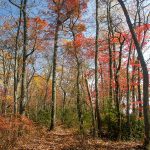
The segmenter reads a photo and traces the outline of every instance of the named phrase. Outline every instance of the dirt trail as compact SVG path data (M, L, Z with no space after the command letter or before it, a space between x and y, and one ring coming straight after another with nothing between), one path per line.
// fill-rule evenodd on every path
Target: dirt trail
M60 127L58 127L53 131L49 132L45 130L41 131L41 129L37 129L37 131L31 136L27 136L23 137L17 141L15 148L12 150L133 150L137 149L141 150L141 148L136 148L139 147L139 143L129 142L118 142L104 141L96 139L94 140L91 138L87 136L83 137L82 136L77 134L75 131L67 129L64 129Z

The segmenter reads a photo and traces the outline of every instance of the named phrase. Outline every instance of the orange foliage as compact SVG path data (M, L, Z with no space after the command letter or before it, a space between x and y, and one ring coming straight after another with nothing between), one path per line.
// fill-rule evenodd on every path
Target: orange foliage
M84 39L84 35L81 33L77 34L76 33L75 42L74 40L74 45L76 48L81 47Z
M10 30L11 29L11 25L7 22L4 22L4 25L3 25L5 29L6 30Z
M74 26L74 28L78 33L82 32L86 30L86 28L85 24L78 24Z
M37 29L40 30L41 30L48 26L48 22L44 20L43 20L39 17L37 17L33 20L35 21L37 25Z
M9 130L16 130L20 129L20 125L22 128L22 129L30 131L31 129L32 131L33 126L33 122L28 118L26 116L22 116L18 115L17 117L14 116L10 118L9 117L5 117L5 118L1 116L0 117L0 131Z
M11 129L10 128L10 126L7 121L6 118L5 118L1 116L0 117L0 131L5 130Z
M28 29L29 28L36 30L42 30L46 27L48 26L48 22L44 20L39 17L34 17L36 18L29 18L27 22Z

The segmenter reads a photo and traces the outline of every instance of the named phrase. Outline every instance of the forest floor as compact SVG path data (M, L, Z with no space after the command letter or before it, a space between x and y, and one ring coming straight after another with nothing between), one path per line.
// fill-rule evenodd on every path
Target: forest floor
M20 137L17 141L14 148L10 150L138 150L142 150L142 148L140 148L141 144L142 143L134 142L129 141L131 142L116 141L118 142L104 140L96 139L91 139L93 138L86 135L87 136L82 136L76 133L78 132L71 129L66 129L60 126L55 128L55 130L50 132L48 131L44 128L37 127L35 132L31 134L28 134L25 136Z

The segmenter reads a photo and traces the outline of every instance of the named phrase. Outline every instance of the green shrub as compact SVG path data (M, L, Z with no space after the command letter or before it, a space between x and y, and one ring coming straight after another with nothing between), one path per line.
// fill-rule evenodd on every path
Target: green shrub
M50 111L48 110L39 110L36 114L36 111L32 110L30 113L30 117L33 121L45 126L48 127L50 123Z
M136 116L130 115L130 131L127 127L127 121L126 116L125 114L121 114L121 125L120 138L123 140L127 140L134 139L138 140L142 139L144 135L143 136L144 130L144 124L143 120L137 120ZM116 109L112 110L108 113L106 113L106 114L102 116L102 121L103 131L107 136L109 139L116 140L117 138L118 125L117 122L117 114L115 110Z
M64 112L62 110L58 110L57 116L58 114L58 119L62 121L63 125L65 125L67 128L76 127L78 123L78 120L76 112L76 108L66 108L65 107Z

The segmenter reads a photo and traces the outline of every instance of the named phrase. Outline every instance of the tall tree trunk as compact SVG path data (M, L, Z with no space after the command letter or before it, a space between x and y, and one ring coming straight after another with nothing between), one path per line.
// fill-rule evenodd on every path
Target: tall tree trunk
M142 117L142 105L141 90L141 84L140 86L141 82L140 71L140 67L138 67L138 88L137 86L138 90L138 96L139 108L138 106L139 110L138 111L139 117ZM137 12L138 22L138 26L141 26L141 12L140 14L141 10L140 1L138 0L136 0L137 6ZM142 51L144 45L145 39L146 34L147 30L144 31L143 39L141 43L139 43L141 48ZM138 58L137 57L138 63L139 64L140 63Z
M56 73L57 57L58 41L59 25L59 20L57 20L57 23L55 31L54 45L53 60L53 67L52 74L53 72L52 77L52 92L51 107L51 117L50 130L54 129L55 125L56 113Z
M129 49L129 53L128 57L127 66L126 74L127 78L127 90L126 97L127 101L126 99L127 103L126 115L127 119L127 128L129 137L130 139L130 112L129 114L130 108L130 82L129 67L130 61L131 51L132 45L132 41L131 41Z
M135 87L134 83L135 79L134 81L134 75L132 75L132 84L133 82L132 87L132 111L134 115L135 113ZM136 67L132 67L134 68ZM134 70L135 69L133 69L133 70Z
M95 46L95 90L96 96L95 98L96 110L97 127L97 131L99 138L102 134L102 125L100 113L99 104L99 97L98 82L98 45L99 33L99 29L98 14L98 0L95 0L96 4L96 19L95 17L96 21L96 31Z
M83 132L83 119L82 104L81 100L80 87L80 75L81 63L78 57L77 50L76 46L74 45L75 56L76 62L77 72L76 81L77 95L77 107L78 117L79 121L80 131ZM74 44L76 40L74 30L73 32L73 27L71 30L74 42Z
M83 121L82 106L81 100L80 89L80 67L81 63L79 61L77 57L76 56L77 66L77 76L76 80L77 92L77 106L78 116L79 122L80 126L79 124L80 128L80 131L83 132Z
M111 38L111 34L113 29L112 26L111 11L111 2L108 1L107 4L107 14L108 30L108 39L109 55L109 96L107 104L108 110L108 124L107 122L108 126L108 132L110 135L111 129L111 125L110 120L111 122L110 114L112 106L112 101L113 97L112 93L113 95L112 80L113 76L112 67L112 48L110 38Z
M109 105L111 105L112 101L112 52L110 39L111 37L111 31L113 30L112 27L111 12L110 8L111 6L111 2L108 2L107 5L107 14L108 28L108 38L109 52L109 79L110 77L109 82Z
M63 88L62 81L63 81L64 69L64 58L63 61L62 67L61 71L62 69L61 75L60 86L62 90L63 94L62 101L62 109L61 118L61 122L64 123L65 119L64 121L65 117L65 110L66 98L66 94L67 94L65 90L65 88Z
M144 117L145 133L145 139L144 144L147 149L150 149L150 130L149 113L149 78L147 66L142 53L140 45L137 39L137 37L132 25L128 12L124 3L122 0L118 0L118 2L119 2L121 6L123 11L126 18L127 23L131 33L132 37L134 41L134 45L135 44L138 55L138 58L140 62L142 68L143 74L143 109Z
M113 60L112 64L113 62L113 66L114 70L113 73L114 81L116 76L116 71L115 70L117 69L116 56L116 45L114 42L112 48L113 46L113 53L112 58L113 56ZM115 104L116 96L115 92L115 88L113 88L113 101L114 99L113 103ZM114 39L115 36L113 30L112 31L112 36Z
M116 135L119 140L120 138L120 133L121 129L120 124L121 126L121 121L120 116L121 118L120 113L120 108L119 95L119 89L120 87L119 83L119 79L118 75L116 75L115 80L115 86L116 84L115 91L115 99L116 97L115 102L116 106L117 118L117 135Z
M26 75L26 62L27 48L26 49L27 45L27 19L26 12L27 0L24 0L23 4L23 8L22 10L24 23L23 24L23 60L22 69L22 73L21 88L21 93L20 104L20 108L19 112L21 115L25 115L25 107L27 100L27 90Z
M120 131L121 133L121 123L120 108L120 100L119 96L120 97L119 93L120 87L119 76L121 67L122 57L122 52L125 39L122 41L121 40L121 35L120 33L119 42L120 40L120 44L119 59L118 66L116 70L115 79L115 86L116 84L115 91L115 98L116 98L115 100L116 104L117 118L117 129L118 127L117 132L117 138L120 139L121 135Z
M20 30L21 24L22 15L22 11L21 8L20 9L20 13L18 26L17 31L16 39L14 40L16 40L15 43L15 57L14 60L15 58L14 62L15 60L14 69L14 114L17 114L18 110L18 42ZM24 1L21 1L21 5L19 6L22 7L22 2Z
M133 66L132 69L132 76L131 80L132 84L132 111L134 115L135 113L135 84L134 86L135 80L135 76L136 66ZM134 49L133 58L135 64L135 51Z

